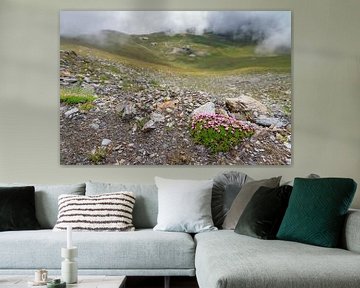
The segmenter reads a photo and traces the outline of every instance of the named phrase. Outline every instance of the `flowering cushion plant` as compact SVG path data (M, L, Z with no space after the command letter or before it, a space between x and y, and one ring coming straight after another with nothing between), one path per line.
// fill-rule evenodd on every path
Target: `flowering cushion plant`
M191 134L196 143L202 144L207 147L210 148L213 153L222 152L226 152L239 143L245 138L249 137L254 134L254 129L247 123L228 116L217 114L211 114L201 113L194 116L191 123Z

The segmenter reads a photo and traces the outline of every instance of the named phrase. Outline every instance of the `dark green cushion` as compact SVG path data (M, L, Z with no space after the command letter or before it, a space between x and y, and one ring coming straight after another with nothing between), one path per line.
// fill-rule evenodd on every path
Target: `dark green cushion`
M35 210L35 188L32 186L27 186L25 187L0 187L0 231L22 230L26 230L39 229L40 227L36 217Z
M256 191L247 205L238 222L235 229L236 233L262 239L274 239L277 233L286 210L292 189L292 186L285 185L277 188L261 187Z
M313 179L295 178L293 189L285 215L277 234L277 238L283 240L295 241L325 247L336 247L338 246L344 219L355 193L357 184L352 179L344 178L323 178Z

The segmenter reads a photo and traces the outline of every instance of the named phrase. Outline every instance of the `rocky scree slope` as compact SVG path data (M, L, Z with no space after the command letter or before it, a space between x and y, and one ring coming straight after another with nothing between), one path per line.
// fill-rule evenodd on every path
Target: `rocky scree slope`
M246 74L218 76L204 76L184 75L161 71L155 71L101 58L85 53L81 54L70 50L61 50L60 55L60 89L64 90L78 87L97 97L85 110L83 105L60 102L60 164L71 165L186 165L287 165L291 163L291 78L289 74ZM208 148L194 143L189 130L192 114L209 106L209 102L215 113L228 115L237 119L249 121L255 130L254 135L229 151L212 154Z

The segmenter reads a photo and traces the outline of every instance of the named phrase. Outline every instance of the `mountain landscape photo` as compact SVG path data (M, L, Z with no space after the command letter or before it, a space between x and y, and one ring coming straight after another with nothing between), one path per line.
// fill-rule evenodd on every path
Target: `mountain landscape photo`
M292 156L292 90L291 57L291 11L60 11L60 92L60 164L65 165L290 165Z

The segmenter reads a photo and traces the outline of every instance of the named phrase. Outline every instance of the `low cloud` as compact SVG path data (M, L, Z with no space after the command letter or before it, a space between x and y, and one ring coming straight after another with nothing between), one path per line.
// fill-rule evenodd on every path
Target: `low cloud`
M73 36L85 34L93 34L105 29L114 30L129 34L147 34L157 32L165 32L175 34L189 31L199 35L205 32L210 32L226 34L230 34L235 38L246 38L258 43L256 50L259 53L289 52L291 48L291 11L61 11L60 16L60 34L64 36Z

